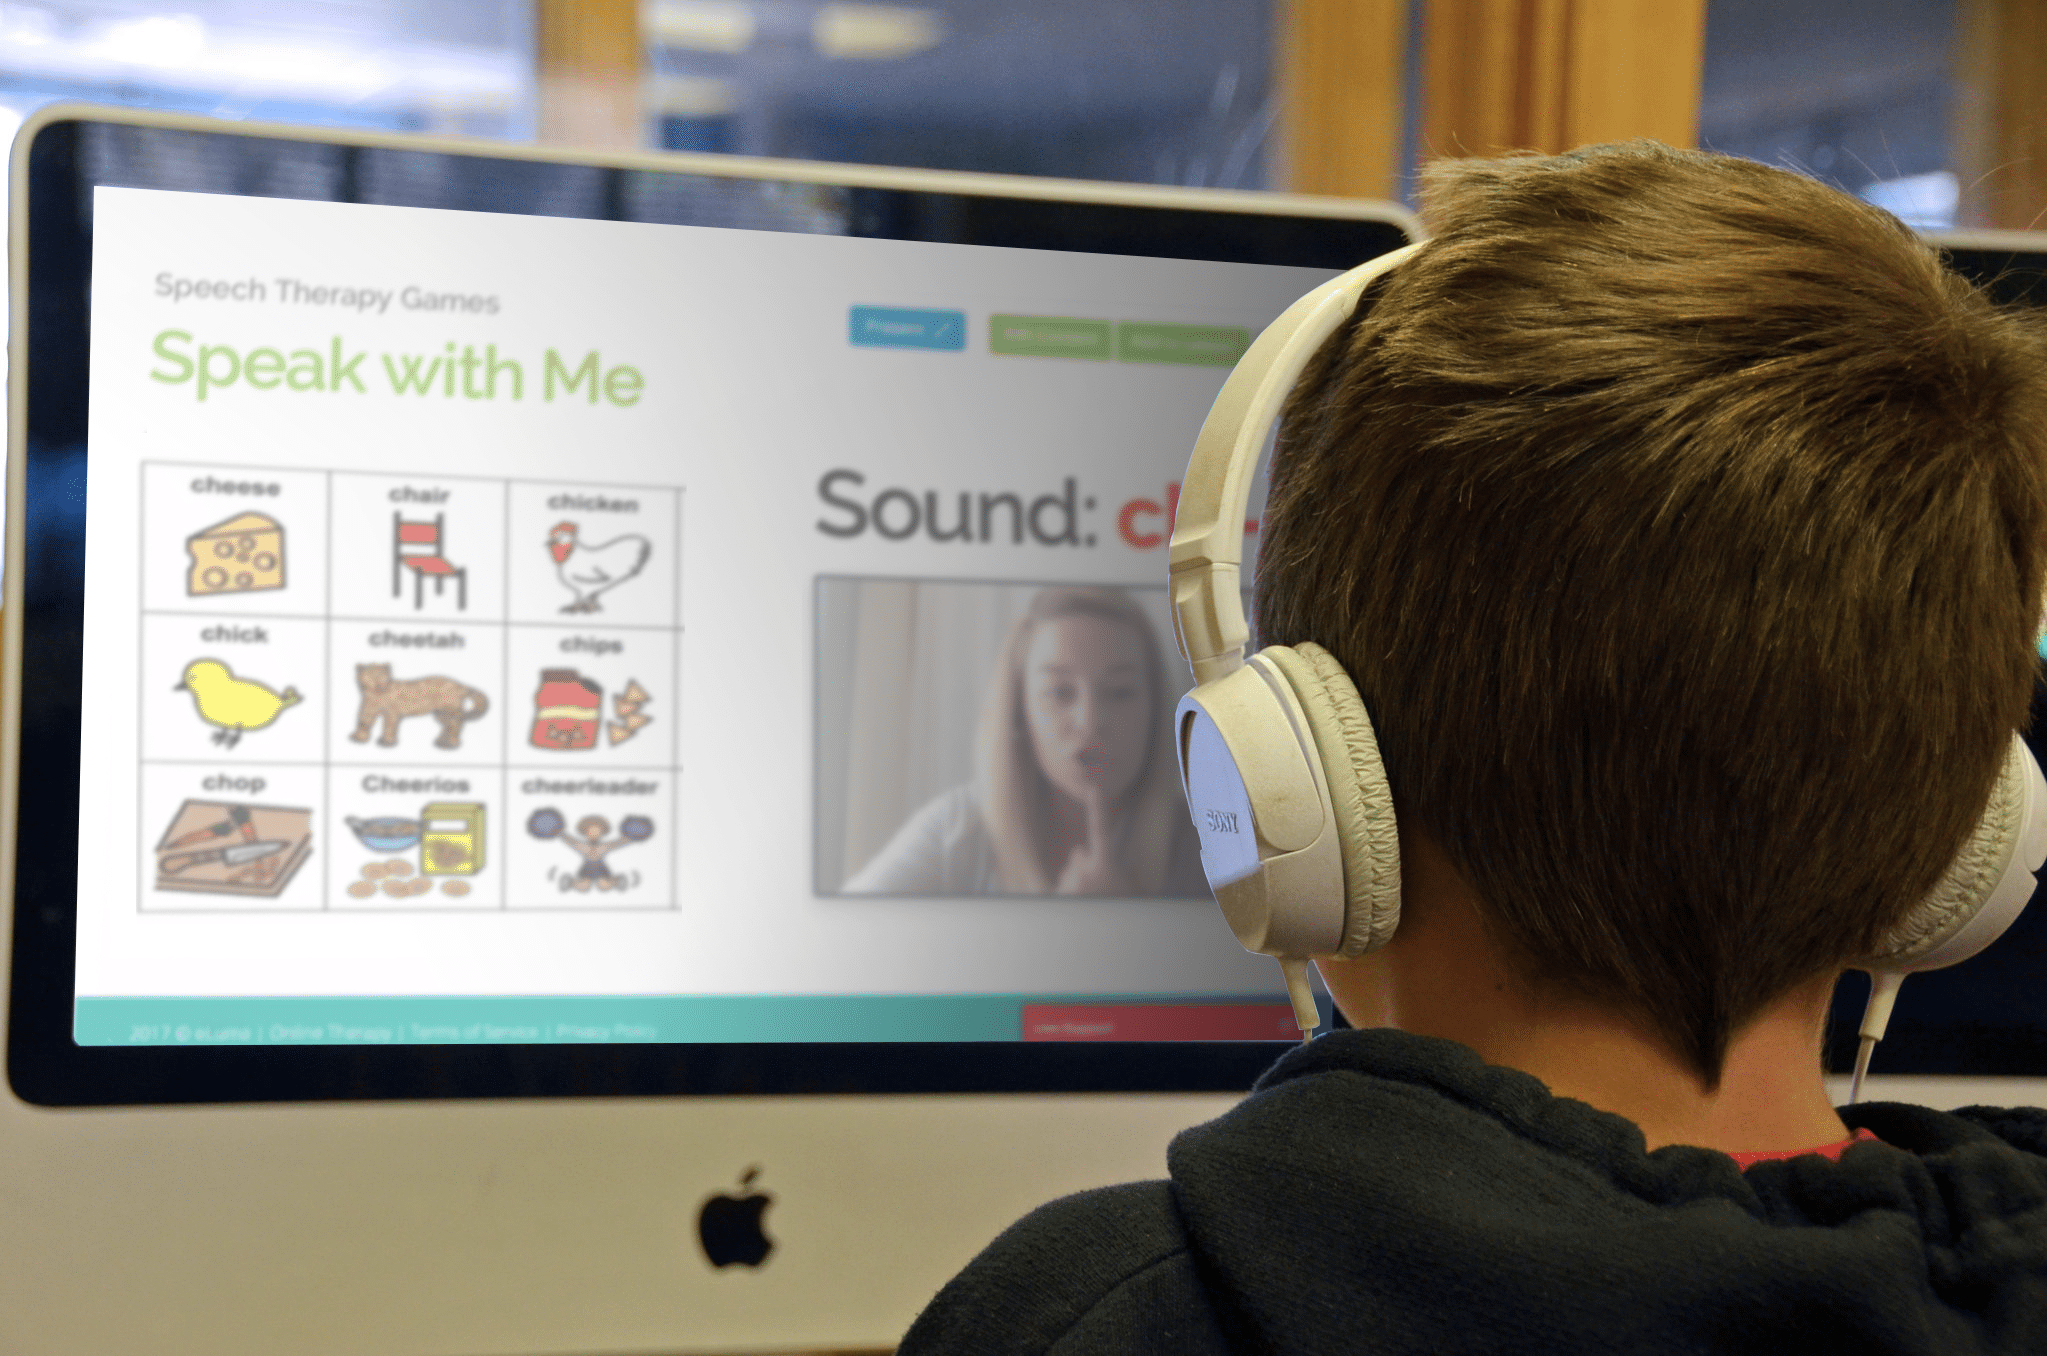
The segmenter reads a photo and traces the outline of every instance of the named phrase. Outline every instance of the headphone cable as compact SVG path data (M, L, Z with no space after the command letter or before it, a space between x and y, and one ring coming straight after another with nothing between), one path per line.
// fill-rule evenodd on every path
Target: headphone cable
M1304 1044L1312 1040L1322 1021L1307 976L1307 960L1303 958L1279 957L1278 962L1284 975L1287 990Z
M1871 988L1860 1027L1858 1051L1851 1080L1848 1104L1853 1105L1859 1101L1862 1087L1875 1047L1884 1037L1894 1004L1904 978L1904 972L1886 971L1871 971Z

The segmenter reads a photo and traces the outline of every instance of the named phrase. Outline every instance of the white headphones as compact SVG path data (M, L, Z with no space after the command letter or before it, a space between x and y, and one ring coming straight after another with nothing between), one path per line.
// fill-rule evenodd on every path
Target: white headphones
M1171 585L1176 635L1197 683L1175 711L1176 748L1206 876L1231 928L1244 948L1279 959L1304 1039L1320 1022L1305 975L1310 957L1351 958L1384 946L1398 926L1401 898L1399 846L1393 803L1368 713L1341 663L1318 645L1270 646L1249 657L1239 577L1248 500L1257 464L1291 390L1314 355L1355 310L1366 287L1423 248L1418 243L1384 255L1325 284L1294 303L1257 339L1227 379L1201 429L1183 480L1171 545ZM1972 957L2002 934L2028 902L2047 852L2047 780L2016 733L1984 815L1939 885L1891 933L1880 953L1859 965L1873 975L1851 1102L1905 974L1949 966Z

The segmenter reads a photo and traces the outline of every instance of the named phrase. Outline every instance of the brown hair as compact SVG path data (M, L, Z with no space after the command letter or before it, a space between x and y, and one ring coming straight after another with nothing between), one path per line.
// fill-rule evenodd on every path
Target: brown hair
M1027 653L1040 624L1063 617L1087 616L1124 626L1136 634L1144 660L1151 729L1144 761L1124 800L1121 862L1137 895L1158 894L1166 879L1175 831L1188 818L1169 736L1174 700L1156 633L1144 611L1123 590L1097 587L1059 587L1040 590L1006 636L982 713L977 754L977 779L981 809L1002 889L1013 893L1051 894L1063 864L1048 859L1051 788L1033 750L1025 712L1024 670Z
M1732 1033L1792 987L1863 957L1939 877L1980 815L2035 678L2047 501L2047 349L2023 318L1998 312L1892 217L1811 180L1750 162L1638 143L1557 156L1438 162L1424 182L1432 242L1378 286L1310 368L1282 427L1256 582L1260 643L1321 642L1347 666L1374 720L1399 814L1438 841L1482 899L1489 928L1532 973L1634 1012L1713 1083Z

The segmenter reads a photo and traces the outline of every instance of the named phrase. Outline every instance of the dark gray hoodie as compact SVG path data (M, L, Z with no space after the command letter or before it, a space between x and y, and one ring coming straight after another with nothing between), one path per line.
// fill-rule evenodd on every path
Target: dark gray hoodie
M899 1356L945 1353L1441 1353L2047 1353L2047 1111L1971 1109L1951 1114L1887 1103L1843 1109L1843 1119L1884 1141L1850 1146L1836 1163L1811 1155L1741 1170L1725 1154L1680 1146L1649 1153L1632 1122L1550 1094L1536 1078L1485 1064L1459 1044L1378 1030L1336 1032L1282 1058L1237 1109L1177 1137L1169 1152L1170 1179L1087 1192L1041 1208L1005 1232L938 1295L906 1337Z

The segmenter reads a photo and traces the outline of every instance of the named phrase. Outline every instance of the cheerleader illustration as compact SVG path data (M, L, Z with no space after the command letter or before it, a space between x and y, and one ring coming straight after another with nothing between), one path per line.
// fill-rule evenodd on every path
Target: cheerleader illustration
M527 830L535 839L560 841L583 860L572 873L549 872L564 892L623 891L638 883L638 872L616 873L607 860L613 851L649 840L654 832L652 821L642 814L623 817L613 838L611 822L600 815L588 815L578 820L571 831L564 815L552 807L538 809L528 818Z

